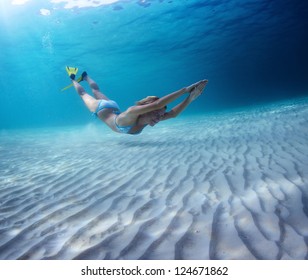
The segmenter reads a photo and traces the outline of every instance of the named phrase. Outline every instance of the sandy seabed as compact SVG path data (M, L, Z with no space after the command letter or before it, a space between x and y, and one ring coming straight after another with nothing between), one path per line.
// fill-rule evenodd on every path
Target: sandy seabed
M75 128L5 131L0 131L0 259L308 259L308 99L296 101L218 115L183 116L147 129L139 136L115 134L99 123Z

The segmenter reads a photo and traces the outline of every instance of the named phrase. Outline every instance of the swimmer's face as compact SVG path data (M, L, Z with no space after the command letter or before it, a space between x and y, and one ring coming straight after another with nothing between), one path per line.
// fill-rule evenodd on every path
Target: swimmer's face
M164 108L160 109L144 114L139 117L139 122L143 124L147 124L151 126L153 126L157 124L163 117L165 115L166 109L167 108Z

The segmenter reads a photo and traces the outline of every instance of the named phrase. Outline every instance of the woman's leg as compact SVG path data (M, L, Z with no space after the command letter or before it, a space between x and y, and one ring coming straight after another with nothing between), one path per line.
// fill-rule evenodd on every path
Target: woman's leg
M79 83L74 80L72 80L74 86L77 92L84 102L86 106L91 112L95 112L97 107L99 103L99 100L96 99L89 95L85 90Z
M100 91L98 86L96 82L93 80L87 75L85 75L84 80L86 80L89 84L94 95L97 100L102 100L100 99L109 100L109 98Z

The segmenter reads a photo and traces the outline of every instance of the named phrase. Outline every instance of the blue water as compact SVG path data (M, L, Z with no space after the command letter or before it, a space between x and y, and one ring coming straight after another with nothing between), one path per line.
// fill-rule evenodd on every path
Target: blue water
M80 125L93 121L90 115L73 89L63 92L59 90L70 82L64 68L67 65L79 67L80 71L86 70L98 83L107 96L117 101L122 109L132 105L136 101L148 95L163 95L204 78L210 79L206 93L185 111L186 116L196 113L217 112L222 110L304 96L308 96L308 38L307 1L231 0L214 1L178 0L135 0L115 1L111 4L81 8L65 8L66 1L27 1L19 5L12 5L17 1L3 0L0 5L0 61L1 69L0 90L1 94L0 113L0 129ZM101 3L104 1L83 1L87 3Z
M24 0L0 0L0 7L0 233L0 259L275 259L307 259L308 221L308 35L308 2L292 0L172 0L54 0L46 1ZM123 110L148 95L161 96L205 78L210 79L205 92L177 118L146 129L141 135L131 136L115 133L92 116L73 88L60 91L71 82L65 70L66 65L79 67L80 72L86 70L107 96L117 101Z

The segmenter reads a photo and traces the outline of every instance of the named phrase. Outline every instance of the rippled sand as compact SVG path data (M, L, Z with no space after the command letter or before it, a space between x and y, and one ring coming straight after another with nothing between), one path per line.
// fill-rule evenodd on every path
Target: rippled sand
M215 116L180 117L147 129L139 136L120 135L109 131L100 124L91 124L85 127L24 131L0 131L0 259L308 259L308 100L296 103L290 103Z

